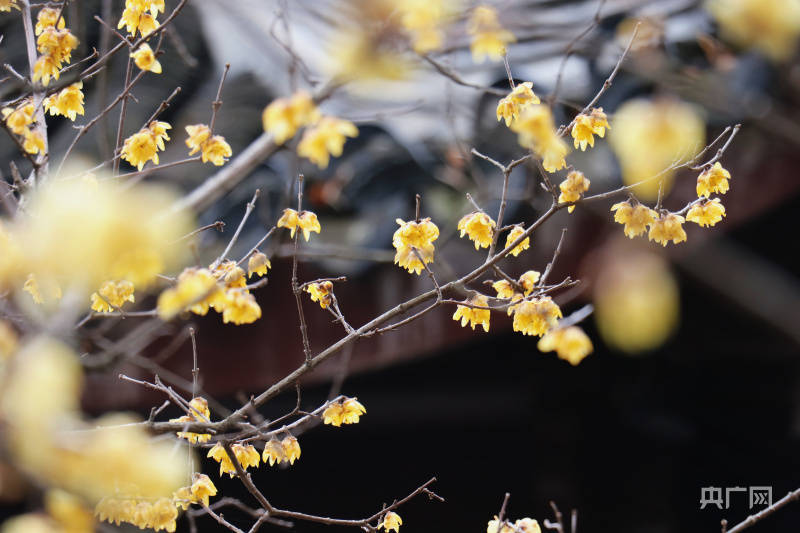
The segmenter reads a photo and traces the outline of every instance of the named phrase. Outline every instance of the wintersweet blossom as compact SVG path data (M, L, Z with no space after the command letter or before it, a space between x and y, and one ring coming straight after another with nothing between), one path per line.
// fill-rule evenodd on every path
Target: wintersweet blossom
M325 116L305 131L297 148L297 154L308 159L320 168L327 168L331 156L340 157L347 137L357 137L358 129L352 122L338 118Z
M319 283L311 283L305 287L305 291L309 294L312 300L319 303L320 307L324 309L331 305L333 296L333 283L330 281L324 281Z
M296 460L300 458L301 454L301 449L298 441L295 437L290 435L286 437L281 441L281 445L287 461L292 465L293 465Z
M486 333L489 331L491 310L487 309L483 309L472 307L474 305L484 307L488 307L488 299L485 295L477 294L469 299L466 303L471 305L458 305L456 310L452 317L456 321L461 321L461 326L465 327L468 323L474 331L476 325L481 325Z
M505 248L512 244L526 232L521 225L515 225L509 233L506 239ZM508 253L516 257L523 251L529 249L530 245L530 237L526 237L515 247Z
M122 307L126 301L135 302L134 289L134 284L126 280L115 281L111 280L103 283L98 291L91 294L91 310L101 313L107 313Z
M624 234L631 239L646 232L648 225L652 224L658 215L654 210L642 204L638 203L634 205L629 201L625 201L614 204L610 210L615 212L614 219L617 223L624 224Z
M2 108L2 116L6 124L11 131L18 135L24 135L28 130L28 126L34 122L35 107L30 99L25 99L15 108Z
M283 447L277 439L273 438L266 443L262 456L262 460L265 464L269 463L270 466L274 466L275 463L280 464L286 457Z
M593 147L594 145L594 134L602 138L605 134L606 129L611 129L606 116L602 108L593 108L590 114L579 114L575 119L571 134L574 140L574 147L585 151L587 145Z
M790 59L797 49L797 43L800 36L800 3L795 0L707 0L707 8L718 23L721 37L739 46L757 49L774 61L784 61Z
M235 458L244 471L251 467L258 467L261 460L261 456L253 445L246 444L234 443L231 447ZM220 463L220 476L226 473L232 478L236 473L236 469L225 449L220 443L216 443L208 452L207 457L214 459Z
M168 421L175 423L183 423L210 422L210 412L207 400L202 397L195 397L190 402L191 413ZM177 436L186 440L194 444L207 442L211 438L211 434L201 434L190 432L182 432L177 432Z
M263 129L272 135L276 144L281 145L294 136L298 129L317 121L320 114L310 94L304 91L300 91L288 98L279 98L270 103L264 110L262 117Z
M17 0L0 0L0 12L8 12L13 8L18 10L20 9L17 4Z
M162 73L162 67L159 61L157 60L154 52L147 43L143 43L132 53L130 55L137 67L143 71L147 71L158 74Z
M650 229L648 235L649 240L654 241L665 247L670 240L675 244L686 241L687 237L682 225L685 221L684 217L673 213L665 213L651 223Z
M264 253L257 251L248 259L248 278L250 278L254 275L265 276L271 267L271 263Z
M506 46L516 40L513 33L503 28L499 21L497 12L492 6L480 5L473 9L467 24L467 31L472 37L470 47L474 62L481 62L487 57L494 61L501 61L506 51Z
M333 402L328 405L322 415L324 424L329 424L338 427L344 424L351 424L358 423L361 415L366 413L365 407L355 398L348 398L341 402Z
M512 123L527 106L540 103L540 99L532 90L532 82L524 82L516 85L512 91L498 102L496 113L498 121L505 120L506 126L510 127Z
M391 530L395 530L395 533L399 533L399 529L403 522L400 516L396 513L392 511L388 511L384 516L382 520L378 526L378 530L382 528L387 532Z
M51 115L60 115L68 118L72 121L76 120L76 115L84 115L84 95L82 91L83 83L79 81L44 99L43 104L44 109Z
M450 13L450 9L446 0L407 0L396 4L396 6L402 27L407 31L411 39L413 49L418 53L422 54L439 49L443 45L444 39L443 25Z
M561 192L558 201L561 203L568 203L577 202L588 189L590 185L590 182L581 171L570 171L567 175L565 180L560 183L559 187ZM568 213L574 212L575 205L568 206Z
M162 320L168 320L187 309L196 314L205 315L211 305L217 304L224 296L217 279L209 269L187 268L178 277L176 285L163 291L157 301L157 312Z
M593 351L593 346L591 340L581 328L577 326L570 326L565 328L556 328L549 331L539 340L537 346L540 351L545 352L556 351L557 355L560 359L568 361L571 365L576 366L587 356Z
M708 226L712 226L721 221L725 214L725 208L717 197L713 199L695 203L689 210L685 219L696 223L702 227Z
M513 330L523 333L525 335L540 336L544 335L547 331L556 325L558 319L563 317L560 309L550 297L546 296L520 302L514 306Z
M124 141L120 157L134 166L140 171L148 161L152 161L155 165L159 164L158 150L165 150L164 140L170 140L167 130L172 128L168 123L159 121L152 121L150 125L129 137Z
M488 214L481 212L474 212L461 218L456 228L460 231L460 237L467 235L469 239L473 241L476 249L489 247L491 244L496 224Z
M262 312L260 307L251 293L247 292L243 289L233 289L225 292L224 308L222 312L223 319L223 323L232 323L238 325L249 324L255 321L261 317Z
M214 135L202 145L201 159L203 163L210 162L216 166L222 166L232 155L232 149L223 136L218 135Z
M35 35L40 35L46 28L55 27L56 25L56 20L59 15L60 10L52 8L46 7L40 10L37 16L37 22L35 26ZM58 23L57 29L63 29L65 26L65 21L63 17L58 18Z
M395 220L400 227L393 234L393 245L396 250L394 262L411 273L420 274L425 265L433 261L434 255L434 247L433 242L439 237L439 229L428 217L419 221L410 221L406 222L400 219Z
M720 163L716 162L712 167L706 169L698 176L696 190L698 197L710 197L713 193L724 194L729 190L729 184L728 182L731 178L729 171L722 167Z
M566 167L565 157L569 151L569 147L557 133L552 112L547 105L529 105L523 109L518 118L511 124L510 128L517 133L520 145L531 150L542 158L542 165L549 173Z
M293 209L286 208L277 223L277 228L284 227L290 230L290 236L294 237L296 230L301 228L305 241L309 240L311 231L319 234L322 230L316 214L310 211L300 211L299 213Z

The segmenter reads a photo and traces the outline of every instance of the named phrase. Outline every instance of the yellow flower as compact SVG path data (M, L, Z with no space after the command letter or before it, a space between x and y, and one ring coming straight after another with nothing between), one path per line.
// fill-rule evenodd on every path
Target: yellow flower
M457 229L460 230L460 237L464 237L465 233L473 241L476 249L488 247L491 245L496 224L487 214L480 212L475 212L465 216L458 222Z
M509 299L514 297L520 293L516 292L513 286L509 281L505 280L499 280L492 284L493 289L495 289L497 293L497 298L502 299Z
M532 82L525 82L516 85L514 89L505 97L500 100L498 104L496 113L498 122L503 118L508 128L511 124L528 105L539 104L540 100L536 94L532 91Z
M562 314L560 309L548 295L528 301L523 301L514 306L513 330L528 335L542 336L550 329L556 325L558 318L562 318Z
M305 291L309 293L312 301L319 302L321 308L325 309L332 303L333 285L331 281L326 281L319 283L311 283L305 287Z
M205 315L208 311L209 306L224 298L223 293L217 282L217 278L207 269L187 268L179 275L176 286L165 290L160 294L157 303L157 310L159 317L163 320L169 320L178 314L187 309L196 314Z
M195 474L195 478L191 486L191 494L194 502L198 502L205 506L209 506L209 497L217 495L217 489L209 477L204 474Z
M51 78L58 80L60 76L60 65L51 55L43 55L39 57L34 65L34 70L33 81L36 82L41 80L42 85L47 86L49 83Z
M517 282L523 287L523 294L526 296L532 292L540 278L540 272L533 270L529 270L522 274Z
M265 108L262 117L264 131L272 135L276 144L280 145L290 138L294 136L298 129L317 121L319 117L319 112L310 95L304 91L299 91L290 98L284 98L276 99Z
M494 61L502 60L508 44L516 41L514 35L502 27L499 22L496 10L491 6L481 5L474 8L467 25L467 31L472 36L471 49L472 57L475 62L481 62L487 57Z
M514 527L515 531L520 531L523 533L541 533L541 530L537 520L525 517L527 518L519 519L515 522Z
M202 145L202 163L209 162L216 166L222 166L232 154L232 149L223 136L215 135Z
M37 16L37 22L35 28L35 35L39 35L47 28L56 27L56 19L59 14L59 10L46 7L40 10ZM65 26L65 21L62 16L58 21L58 29L63 29Z
M235 443L231 447L236 459L244 470L251 466L257 468L262 458L254 446ZM223 447L220 443L216 443L208 452L207 457L212 458L220 463L220 476L227 472L231 478L236 472L235 467Z
M404 222L401 218L395 220L400 226L393 235L393 245L396 250L394 263L403 268L407 269L409 273L414 273L419 275L424 268L424 265L433 261L434 251L433 241L439 237L439 229L428 217L417 222L413 221Z
M296 229L300 228L306 241L308 241L311 232L321 233L321 227L315 213L308 211L302 211L299 213L293 209L286 208L277 223L277 227L285 227L291 231L290 235L294 237Z
M657 199L661 181L663 183L663 195L669 192L675 172L673 167L691 159L705 145L705 124L695 108L684 102L664 98L656 100L636 99L627 101L616 111L613 119L614 127L609 134L609 143L620 163L623 181L627 185L639 184L632 191L646 202Z
M298 440L293 436L287 436L281 441L281 445L287 461L292 465L296 460L300 458L301 454L300 446Z
M202 397L195 397L190 402L190 406L192 410L190 415L185 415L174 419L170 419L169 422L179 423L210 422L210 411L208 407L208 403L206 399ZM177 432L177 437L185 439L194 444L207 442L211 438L211 434L201 434L189 432Z
M84 95L82 91L83 82L77 82L67 87L59 92L44 99L43 104L45 111L49 112L52 116L59 115L67 117L74 122L76 115L84 115Z
M800 34L800 3L796 0L708 0L707 8L718 22L722 37L740 46L759 50L775 61L789 60L796 51L798 38Z
M343 413L342 414L342 423L347 424L353 424L358 423L361 415L366 413L365 407L355 398L347 398L342 404Z
M716 162L713 166L703 171L698 178L696 189L698 197L710 197L712 193L725 194L729 189L729 185L728 181L731 177L729 172L721 166L720 162Z
M63 533L93 533L95 529L93 514L85 505L81 499L75 495L60 489L50 489L45 494L45 508L50 517L53 519Z
M673 213L669 213L663 215L651 223L650 230L648 234L649 240L654 241L665 246L671 239L674 244L686 241L687 236L681 225L686 221L682 216Z
M342 154L344 145L347 137L357 137L358 129L353 123L346 120L326 116L321 118L318 122L304 132L303 136L297 148L298 155L308 159L320 168L326 168L329 163L330 156L338 157Z
M168 123L160 121L152 121L149 125L147 129L153 137L159 150L165 150L164 140L171 140L166 130L171 129L171 125Z
M548 172L555 172L566 167L565 157L569 150L568 145L559 136L553 135L543 140L541 144L535 150L542 159L542 166Z
M712 226L721 221L725 214L725 209L718 198L717 198L693 205L687 213L686 220L696 223L702 227L708 226Z
M149 34L158 29L160 25L153 15L147 13L143 13L139 18L138 29L141 35L145 36Z
M211 134L211 130L207 125L201 124L194 125L189 125L185 127L185 129L189 136L185 143L191 150L189 153L190 156L202 150L202 146L209 138Z
M71 61L71 52L78 46L79 42L77 38L67 29L57 29L53 27L44 28L37 40L37 49L44 56L50 57L60 68L62 63Z
M557 355L560 359L568 361L571 365L576 366L587 356L593 351L593 346L591 340L581 328L577 326L568 326L570 327L553 329L547 332L538 342L537 346L540 351L545 352L556 351Z
M514 533L514 528L505 520L503 521L502 528L497 516L495 516L492 520L488 521L487 526L486 533Z
M134 291L134 284L128 281L124 280L118 282L112 281L107 281L103 283L98 292L92 293L91 298L91 309L97 312L104 313L113 311L116 308L121 308L126 301L135 302Z
M336 427L340 427L342 423L344 412L342 404L338 402L334 402L329 404L323 412L323 416L322 414L324 424L328 424L332 425Z
M452 318L457 321L461 320L461 326L465 327L468 323L474 331L476 325L481 325L486 333L489 331L490 323L490 310L476 308L465 305L458 305L456 310ZM488 300L486 296L479 294L469 299L467 303L484 307L488 306Z
M2 115L9 129L14 133L18 135L25 135L28 130L28 126L34 122L35 107L29 99L26 99L15 108L2 108Z
M141 171L145 164L151 160L157 165L159 163L158 150L155 139L149 130L145 128L124 140L120 157Z
M617 223L624 224L624 234L631 239L646 232L648 225L652 224L658 215L655 211L642 204L632 205L630 201L615 203L610 210L615 212L614 219Z
M390 511L384 515L383 519L378 526L378 530L382 528L387 532L393 530L397 533L399 533L399 529L403 522L400 516L396 512Z
M252 294L241 289L232 289L225 292L224 310L222 311L223 319L223 323L227 323L231 322L237 325L248 324L254 322L261 317L262 312L260 307Z
M157 60L154 52L147 43L144 43L139 46L137 50L130 55L133 59L137 67L144 71L148 71L157 74L162 73L162 67L159 61Z
M23 147L26 152L30 154L36 154L40 152L43 152L45 148L43 136L37 131L27 131L24 137L23 142Z
M523 227L519 225L515 225L508 234L505 246L506 248L523 235L525 231ZM508 253L516 257L523 251L526 250L530 247L530 237L527 237Z
M401 26L410 34L413 48L418 53L422 54L441 48L443 41L442 25L451 12L445 0L408 0L396 4L396 8L399 13Z
M560 183L559 187L561 192L558 201L561 203L566 203L577 202L588 189L590 185L590 182L581 171L570 171L567 175L565 180ZM567 208L570 213L574 210L575 206L572 205Z
M256 252L248 259L248 278L252 277L254 274L260 276L265 276L272 265L266 255L260 252Z
M19 10L19 6L16 4L17 0L0 0L0 12L8 12L13 8Z
M246 280L245 271L232 260L225 260L214 268L213 273L217 279L224 283L225 287L230 289L245 288L246 286Z
M523 109L519 116L511 125L511 129L518 134L518 142L524 147L530 149L542 158L544 167L549 173L566 167L565 157L569 149L567 144L557 134L552 113L549 107L545 105L529 105Z
M126 0L126 5L118 25L118 29L125 27L127 32L132 36L135 36L137 29L143 37L159 27L159 23L155 18L159 11L164 11L164 4L162 0L151 2L141 2L137 0Z
M605 130L610 128L605 114L601 108L593 108L590 115L582 114L578 115L575 119L571 134L574 139L574 147L585 151L587 144L592 147L594 146L594 136L595 134L602 138L605 134Z
M273 438L266 443L263 453L262 459L265 464L268 463L271 467L276 463L280 464L286 457L284 450L280 442Z

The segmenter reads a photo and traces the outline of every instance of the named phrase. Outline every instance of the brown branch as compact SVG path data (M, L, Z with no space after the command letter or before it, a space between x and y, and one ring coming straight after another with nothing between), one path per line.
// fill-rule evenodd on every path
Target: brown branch
M790 492L785 496L770 506L757 513L749 516L744 520L735 526L728 530L728 533L738 533L764 519L790 503L794 501L800 500L800 488Z

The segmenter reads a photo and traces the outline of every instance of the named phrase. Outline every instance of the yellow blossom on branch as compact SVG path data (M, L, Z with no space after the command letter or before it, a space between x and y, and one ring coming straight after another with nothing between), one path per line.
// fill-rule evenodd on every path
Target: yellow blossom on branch
M532 292L540 278L540 272L533 270L529 270L522 274L519 279L518 282L523 289L523 294L526 296Z
M505 120L506 126L510 127L512 123L527 106L535 104L540 104L540 100L536 94L532 91L532 82L518 83L509 94L498 102L496 113L498 121Z
M460 231L460 237L464 237L465 234L473 241L476 249L489 247L491 244L496 224L489 215L482 212L474 212L461 218L456 228Z
M274 438L271 438L266 444L263 452L262 459L265 464L269 463L270 466L281 463L286 457L284 450L280 442Z
M28 130L28 126L34 122L35 107L29 99L25 99L15 108L2 108L2 116L6 124L11 131L18 135L25 135Z
M143 71L148 71L157 74L162 73L162 67L160 63L156 58L155 53L147 43L143 43L132 53L130 55L137 67Z
M394 262L411 273L420 274L425 265L433 261L434 253L434 247L433 242L439 237L439 229L428 217L417 222L413 221L404 222L400 219L395 219L400 227L396 230L393 236L393 245L396 250Z
M310 94L304 91L299 91L290 98L284 98L276 99L265 108L262 117L264 131L272 135L276 144L281 145L296 134L298 129L317 121L320 114Z
M191 149L189 153L190 156L202 150L203 144L208 140L211 135L211 131L208 125L203 124L187 125L185 129L189 136L185 142L187 146Z
M605 134L605 130L610 128L607 118L602 108L592 108L590 115L581 114L576 117L571 133L574 140L574 147L585 151L587 145L594 147L594 134L602 138Z
M0 366L3 361L8 359L16 352L18 344L18 338L16 333L7 321L0 320Z
M556 325L558 319L563 317L560 309L551 298L547 296L542 297L520 302L514 306L513 330L528 335L542 336L550 329Z
M44 151L45 148L43 136L37 131L26 131L23 141L23 149L30 154L37 154Z
M696 223L702 227L708 226L712 226L721 221L725 214L725 208L717 197L713 199L694 204L687 213L686 220Z
M512 130L517 133L520 145L531 150L542 158L542 165L549 173L566 167L565 157L569 150L568 146L561 138L556 131L552 112L547 105L530 105L523 109L520 115L510 126Z
M62 291L59 285L51 279L44 280L44 295L43 297L38 278L33 274L29 274L23 285L23 290L31 295L34 302L39 305L62 299Z
M666 213L651 223L650 229L648 235L649 240L654 241L665 247L670 240L675 244L686 241L687 237L682 225L685 221L684 217L673 213Z
M170 140L167 130L172 128L167 122L153 121L148 127L144 128L124 141L120 157L134 166L140 171L148 161L152 161L155 165L159 164L158 150L165 150L164 140Z
M338 157L342 154L344 145L347 137L355 138L358 134L358 129L352 122L338 118L325 116L305 131L297 148L298 155L308 159L320 168L327 168L331 156Z
M559 187L561 192L558 201L561 203L566 203L577 202L588 189L590 185L590 182L581 171L570 171L567 175L565 180L560 183ZM568 206L568 212L573 212L575 205Z
M0 0L0 12L9 12L13 8L18 10L20 9L16 2L18 0Z
M125 280L119 281L105 281L99 290L91 295L91 309L97 312L106 313L122 307L126 301L135 302L133 283Z
M461 320L461 326L465 327L468 323L474 331L476 325L481 325L486 333L489 331L491 310L487 309L483 309L472 307L469 305L458 305L456 310L452 318L457 321ZM479 294L469 299L466 303L478 306L487 307L489 302L485 295Z
M195 474L195 478L191 487L191 494L195 502L200 503L205 506L208 506L209 502L209 497L217 495L217 489L209 477L204 474Z
M515 225L509 233L506 239L505 247L509 246L524 234L525 231L523 227L519 225ZM530 245L530 237L527 237L508 253L516 257L523 251L529 249Z
M304 290L308 293L313 301L318 302L321 308L325 309L332 303L333 291L333 284L330 280L318 283L312 283L306 286Z
M614 219L617 223L624 224L624 234L631 239L646 232L648 227L658 216L657 212L642 204L633 205L630 201L615 203L610 210L615 212Z
M365 407L355 398L348 398L341 402L333 402L324 410L322 416L324 424L329 424L338 427L344 424L351 424L358 423L361 415L366 413Z
M210 162L216 166L222 166L232 155L232 149L223 136L218 135L214 135L202 145L201 159L203 163Z
M60 10L52 8L46 7L40 10L37 16L37 22L35 26L35 35L40 35L46 28L56 27L56 19L59 15ZM57 29L63 29L65 26L65 21L63 17L58 18L58 24Z
M558 357L563 360L568 361L571 365L576 366L587 356L593 351L593 346L591 340L581 328L577 326L568 326L570 327L552 329L545 334L539 341L537 346L540 351L545 352L556 351Z
M256 252L248 259L248 279L254 275L265 276L271 267L271 263L265 254L261 252Z
M182 416L168 421L175 423L183 423L210 422L210 411L208 407L208 403L206 399L202 397L195 397L190 402L191 414ZM201 434L190 432L177 432L177 436L186 440L194 444L207 442L211 438L211 434Z
M378 526L378 529L383 529L387 532L391 530L395 530L395 533L399 533L399 529L403 522L400 516L396 513L392 511L388 511L384 516L382 520Z
M159 316L163 320L168 320L187 309L196 314L205 315L210 307L220 301L224 296L217 279L208 269L188 268L179 275L176 286L165 290L160 294L157 303L157 309Z
M409 33L414 51L423 54L440 48L443 44L443 26L446 18L450 15L446 0L406 0L396 4L396 8L399 13L401 25Z
M249 467L258 467L261 459L260 455L253 445L245 445L236 443L231 446L234 456L241 466L244 471ZM237 473L235 467L223 446L218 442L208 452L207 457L214 459L220 463L220 476L227 472L231 478Z
M493 7L485 5L479 5L473 9L467 24L467 32L473 37L470 46L474 62L481 62L487 57L494 61L502 60L508 44L517 41L510 31L504 29L498 19L497 11Z
M126 0L125 7L118 25L118 29L125 27L127 32L133 37L138 30L143 37L160 27L156 17L159 12L164 12L165 8L164 0Z
M319 234L322 230L316 214L310 211L300 211L299 213L293 209L286 208L277 223L277 228L284 227L290 230L290 234L293 238L298 228L302 230L303 235L306 241L309 240L311 231Z
M281 445L287 461L292 465L293 465L296 460L300 458L301 454L301 449L298 441L295 437L290 435L286 437L281 441Z
M704 170L699 176L697 180L696 190L698 197L710 197L713 193L724 194L729 190L729 185L728 181L731 177L729 171L722 167L720 163L716 162L712 167Z
M76 120L76 115L84 115L84 95L82 91L83 86L82 82L77 82L56 93L44 99L43 104L45 110L51 115L60 115L68 118L72 121Z
M249 324L255 321L261 317L262 312L260 307L252 294L243 289L230 289L225 292L224 308L222 312L223 319L223 323L232 323L238 325Z

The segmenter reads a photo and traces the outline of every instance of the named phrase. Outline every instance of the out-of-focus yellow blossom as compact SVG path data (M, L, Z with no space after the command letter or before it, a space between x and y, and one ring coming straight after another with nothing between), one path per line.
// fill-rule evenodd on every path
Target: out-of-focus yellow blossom
M244 270L231 260L226 260L219 264L213 271L216 278L225 284L226 288L242 288L246 287L246 278Z
M298 129L317 121L320 114L310 94L304 91L299 91L290 98L279 98L270 103L264 110L262 117L264 130L272 135L276 144L280 145L290 138L294 136Z
M631 239L646 232L648 225L652 224L658 215L655 211L644 205L638 203L634 205L629 201L625 201L614 204L610 210L615 212L614 219L617 223L624 224L624 234Z
M529 295L534 289L536 284L539 280L541 275L538 271L533 270L529 270L522 274L519 279L518 282L521 286L523 288L523 292L525 296Z
M333 293L333 284L330 280L318 283L312 283L306 286L304 290L310 294L312 301L319 302L320 307L324 309L331 305Z
M498 102L496 113L498 121L505 120L506 126L510 127L512 123L527 106L536 104L540 104L540 100L536 94L532 91L532 82L525 82L516 85L512 91Z
M210 162L216 166L222 166L232 155L232 149L223 136L217 135L213 135L208 141L203 144L201 158L203 163Z
M721 221L725 214L725 209L718 198L716 198L693 205L687 213L686 220L696 223L702 227L708 226L712 226Z
M6 124L13 133L23 136L28 130L28 126L34 122L35 107L29 99L25 99L15 108L2 108L2 116Z
M136 508L136 501L131 498L118 498L108 497L100 500L95 507L95 516L101 521L105 521L119 525L124 522L131 523L133 519Z
M650 228L648 235L649 240L654 241L665 246L670 240L675 244L686 241L687 237L682 225L685 221L684 217L673 213L666 213L652 222Z
M713 193L724 194L729 190L729 185L728 181L731 177L729 171L723 168L718 161L712 167L705 170L700 174L697 180L696 190L698 197L710 197Z
M184 415L178 418L170 419L169 422L179 423L210 422L210 411L208 407L208 403L206 399L202 397L195 397L190 402L190 406L192 410L190 415ZM177 436L186 440L194 444L207 442L211 438L211 434L201 434L189 432L177 432Z
M461 218L456 228L460 231L460 237L464 237L465 234L473 241L476 249L489 247L491 245L496 223L490 216L482 212L474 212Z
M59 15L59 10L52 8L45 7L40 10L37 16L37 22L35 28L35 35L39 35L47 28L56 27L56 20ZM58 21L58 25L57 29L64 29L65 25L65 21L62 16Z
M298 155L308 159L320 168L327 168L331 156L338 157L342 154L344 145L347 137L355 138L358 134L358 129L352 122L338 118L325 116L305 131L297 148Z
M280 442L276 439L272 437L266 444L263 452L262 459L265 464L269 463L270 466L274 466L275 463L280 464L286 457L284 450Z
M663 16L655 15L653 16L642 16L628 17L622 20L617 26L615 32L615 41L619 46L625 48L630 42L632 52L637 52L656 48L664 42L665 30L665 21ZM636 29L636 36L631 44L634 33Z
M447 0L407 0L396 4L396 8L399 14L401 25L410 34L413 48L417 52L422 54L436 50L442 46L444 37L443 32L443 25L450 12Z
M293 465L296 460L300 458L301 454L301 449L298 441L295 437L290 435L286 437L281 441L281 445L287 461L292 465Z
M759 50L773 60L782 61L790 59L797 49L797 43L800 36L800 1L796 0L710 0L706 3L708 9L719 24L722 37L740 46Z
M487 309L481 309L472 307L468 305L458 305L456 310L452 318L457 321L461 320L461 326L465 327L468 323L474 331L476 325L481 325L486 333L489 331L491 310ZM488 300L486 296L479 294L466 301L469 304L486 307L488 306Z
M209 306L219 301L223 296L222 291L217 282L217 278L207 269L188 268L179 275L177 283L174 287L164 290L159 296L157 303L157 310L160 317L164 320L169 320L179 313L187 309L196 314L205 315L208 311Z
M43 297L37 277L33 274L29 274L23 285L23 290L29 294L35 303L40 305L62 299L62 291L59 285L51 279L45 280L44 285L45 288Z
M134 166L140 171L148 161L152 160L155 165L159 164L158 150L165 150L164 140L170 140L166 130L172 128L168 123L157 121L152 121L148 127L142 129L135 134L125 139L120 157Z
M0 320L0 366L3 361L8 359L16 352L18 344L18 339L17 335L11 326L6 321Z
M574 366L578 365L585 357L592 353L593 347L591 340L581 328L577 326L568 326L570 327L552 329L545 334L538 342L537 346L540 351L545 352L556 351L558 357L568 362Z
M46 492L45 497L45 509L59 527L58 531L65 533L91 533L95 532L93 513L87 508L82 500L70 493L59 489L51 489Z
M561 203L577 202L588 189L590 185L590 179L589 181L581 171L570 171L567 175L565 180L560 183L559 187L561 192L558 201ZM568 206L568 213L574 212L575 205Z
M44 27L37 39L37 48L41 55L34 65L33 82L41 80L44 87L48 85L51 78L59 79L62 63L71 61L71 54L80 42L68 29L58 29L54 26Z
M44 151L45 148L43 136L37 131L27 131L23 141L23 149L28 153L34 155Z
M256 252L248 259L248 279L254 275L265 276L271 267L271 263L265 254L261 252Z
M493 7L485 5L479 5L473 9L467 24L467 31L473 37L470 46L474 62L482 62L487 57L494 61L502 60L508 44L516 41L514 35L509 31L503 28L499 21L497 13Z
M0 0L0 12L9 12L13 8L18 10L20 9L16 2L18 0Z
M695 108L688 104L675 100L663 98L658 100L636 99L624 103L614 114L614 128L609 134L609 143L619 159L624 183L629 186L647 180L633 188L633 192L646 201L656 200L662 180L664 195L670 190L674 173L672 167L690 160L705 145L705 124Z
M295 232L299 227L301 229L305 240L309 240L311 231L319 234L322 230L316 214L310 211L300 211L299 213L293 209L286 208L277 223L277 227L284 227L290 230L290 236L294 238Z
M348 398L341 402L332 402L323 412L323 418L324 424L329 424L338 427L344 424L351 424L358 423L361 415L366 413L365 407L355 398Z
M399 533L399 529L403 522L400 516L396 512L390 511L385 514L382 520L378 526L378 530L382 528L387 532L391 530L395 530L395 533Z
M162 73L162 67L160 63L157 59L155 53L147 43L143 43L132 53L130 55L137 67L144 71L148 71L157 74Z
M243 289L232 289L225 292L225 306L222 312L223 319L223 323L232 323L237 325L248 324L254 322L261 317L262 311L255 299L253 295Z
M59 115L67 117L72 121L76 120L76 115L84 115L84 95L82 91L83 83L78 81L55 94L44 99L43 104L45 111L54 116Z
M91 298L91 309L97 312L106 313L122 307L126 301L135 302L133 283L123 280L116 282L112 280L103 283L98 292L92 293Z
M428 217L417 222L413 220L406 222L400 219L395 219L399 227L393 235L393 245L396 250L394 263L405 269L410 273L420 274L426 264L432 262L434 257L434 247L433 242L439 237L439 229Z
M27 513L15 516L2 523L2 527L0 527L0 533L53 533L58 531L58 526L50 518L43 514L35 513ZM0 4L0 11L3 11L2 4Z
M606 116L602 108L592 108L590 115L581 114L576 117L571 133L574 140L574 147L585 151L587 145L593 147L595 134L602 138L604 137L606 129L611 129Z
M549 107L545 105L531 105L524 108L517 119L511 124L510 128L517 133L519 142L522 146L531 150L541 157L543 166L549 173L566 167L565 157L569 150L568 146L557 134L552 113Z
M556 325L558 319L563 317L560 309L556 303L548 296L542 296L542 297L520 302L514 306L513 330L528 335L542 336L550 329Z
M258 467L261 458L254 446L235 443L231 448L235 457L241 466L244 471L249 467ZM231 478L236 474L236 470L225 450L221 444L217 443L208 452L207 457L212 458L220 463L220 476L227 472Z
M387 22L391 25L390 14L374 19L363 14L367 6L381 4L381 2L371 2L357 1L360 18L356 27L349 25L343 27L337 32L330 47L334 52L330 66L331 77L345 81L351 80L365 82L385 80L396 81L407 78L414 65L400 47L394 31L388 31ZM373 87L366 84L367 89L371 91ZM392 30L396 29L393 25Z
M507 235L505 247L508 247L525 233L524 228L520 225L515 225ZM530 245L530 237L527 237L508 253L516 257L523 251L529 249Z
M185 142L187 146L191 149L189 153L190 156L202 150L203 144L208 140L211 135L211 131L208 125L203 124L187 125L185 129L189 136Z

